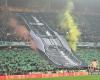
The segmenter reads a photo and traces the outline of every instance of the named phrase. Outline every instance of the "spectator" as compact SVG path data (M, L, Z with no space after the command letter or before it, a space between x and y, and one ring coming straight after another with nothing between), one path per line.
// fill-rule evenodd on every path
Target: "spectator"
M98 63L96 59L94 59L90 64L90 69L93 71L95 71L98 65Z

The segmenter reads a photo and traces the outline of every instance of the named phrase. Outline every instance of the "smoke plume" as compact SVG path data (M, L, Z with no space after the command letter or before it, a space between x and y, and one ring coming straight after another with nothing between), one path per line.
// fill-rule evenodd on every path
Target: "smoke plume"
M35 50L36 50L36 44L32 37L31 37L30 33L23 22L22 23L20 19L22 19L15 16L12 16L9 20L8 25L9 23L9 27L13 29L16 35L23 40L27 41L28 42L29 42L30 48L31 48Z
M66 37L68 37L69 44L73 51L76 51L77 47L77 43L79 39L80 33L79 29L78 28L77 24L76 24L72 15L72 11L74 7L73 5L73 1L72 0L68 0L67 8L64 14L64 17L61 23L61 27L67 31L69 32L66 32Z

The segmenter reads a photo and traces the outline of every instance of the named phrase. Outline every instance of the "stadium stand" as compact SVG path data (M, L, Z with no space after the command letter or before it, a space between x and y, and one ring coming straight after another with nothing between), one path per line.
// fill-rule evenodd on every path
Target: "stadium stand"
M14 74L29 74L27 73L32 72L39 71L37 72L41 71L40 72L45 70L45 71L49 70L53 70L54 69L53 65L51 65L38 54L38 52L33 52L31 49L27 48L15 48L11 49L1 49L0 52L0 75L9 74L9 75Z
M63 37L63 40L62 39L62 37L56 32L51 29L48 25L42 18L41 16L39 17L34 16L31 12L31 14L27 14L23 13L24 14L19 14L26 23L28 26L27 26L30 30L32 36L34 33L35 37L33 38L36 38L36 36L38 40L38 37L40 38L39 41L37 40L39 44L40 42L39 43L40 39L42 43L41 46L43 48L39 49L44 52L44 53L50 61L51 61L57 66L70 67L74 67L82 65L82 62L75 57L71 51L69 47L67 42L66 41L64 42L65 39ZM40 48L40 43L39 46Z
M14 48L16 49L12 49L8 50L6 49L1 49L0 52L0 74L23 74L36 71L51 70L55 69L54 68L54 66L50 65L49 64L49 63L42 58L37 52L34 52L28 48L25 48L21 49L23 48L18 49ZM78 22L82 24L79 24L81 32L82 32L81 39L81 41L87 42L91 42L91 41L93 42L100 41L100 39L94 37L95 35L99 37L99 29L100 31L99 27L98 22L99 24L99 17L97 16L78 16L79 18L78 17ZM78 49L76 53L77 56L88 64L90 63L92 59L96 58L99 62L100 65L100 58L99 60L100 55L100 51L97 49ZM7 26L2 26L2 24L0 21L0 41L1 41L18 42L23 41L14 34L11 33L15 33L13 31L8 29ZM56 14L41 13L35 14L34 12L34 15L40 18L40 20L42 15L42 19L46 21L49 26L53 28L52 29L56 30L57 28L58 22L57 24L56 18L57 18ZM59 54L53 54L55 55L51 55L51 57L57 55ZM53 48L51 47L53 46L49 47L49 48ZM96 23L93 22L97 21L96 22ZM93 34L92 35L92 36L89 35ZM53 51L55 51L54 48ZM61 62L63 62L62 60ZM98 32L95 32L96 31Z
M86 64L87 62L88 66L94 58L95 59L98 60L98 64L100 64L100 57L99 59L100 55L100 50L96 48L79 48L76 53L76 54L80 59L85 61ZM97 66L100 67L100 65Z
M76 16L75 14L75 19L77 23L79 26L79 28L81 32L81 41L86 42L99 42L100 40L100 35L99 37L100 33L99 29L100 30L99 24L100 20L100 16L98 15L83 15L77 14Z
M9 29L6 25L4 27L3 25L0 21L0 41L11 41L9 42L14 41L24 41L22 40L16 36L16 35L13 30Z
M0 75L4 75L8 74L12 75L10 74L28 74L29 72L33 72L37 71L40 72L46 70L44 71L54 70L55 68L54 66L50 64L40 56L38 52L33 52L31 49L27 48L16 48L10 49L4 48L6 49L0 49ZM86 62L84 63L90 64L91 60L96 59L98 60L99 64L100 64L100 58L99 60L100 55L100 53L99 55L100 51L96 49L78 49L77 54L76 52L76 56L80 58L82 60ZM100 67L100 65L99 66L97 67Z
M91 42L100 41L100 37L99 34L100 36L99 29L100 29L99 26L100 19L98 18L100 18L99 15L84 15L76 14L78 15L74 15L76 21L79 26L79 28L81 32L81 41L89 42L90 40L90 42L93 41ZM41 16L43 20L46 21L46 22L48 25L49 26L54 30L58 32L58 33L62 33L65 34L62 32L63 31L58 29L59 27L58 14L56 13L33 13L35 16L41 18ZM2 27L0 23L0 26L3 28L0 28L0 33L4 35L0 36L0 37L5 38L1 36L6 35L5 36L9 35L9 33L8 31L10 31L12 30L6 30L6 32L8 32L8 34L6 33L5 35L4 31L6 29ZM16 37L16 36L14 35L12 36L15 36L15 37L13 37L9 40L11 40L12 38L15 38L14 40L16 41ZM57 31L58 30L60 31Z

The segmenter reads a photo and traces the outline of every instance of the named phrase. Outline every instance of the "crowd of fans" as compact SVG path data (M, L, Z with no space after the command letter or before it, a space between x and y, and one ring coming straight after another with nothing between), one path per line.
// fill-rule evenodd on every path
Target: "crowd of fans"
M54 66L50 64L45 60L44 60L42 56L40 56L38 52L34 52L34 51L28 48L15 48L11 49L4 49L0 50L0 74L25 74L31 72L36 72L34 71L40 72L38 71L42 72L41 71L53 70L54 68Z
M5 50L7 49L0 50L0 74L23 74L36 71L40 71L53 70L54 68L55 67L51 65L45 60L40 56L39 56L38 52L34 52L31 50L27 48L22 49L14 48L15 49ZM99 33L95 33L95 32L97 29L100 30L99 27L98 23L100 22L96 23L95 22L94 20L93 22L94 17L93 19L87 18L84 20L82 20L84 22L80 24L80 29L82 34L81 35L81 41L94 41L99 41L100 40L98 37L98 40L97 39L95 36L95 35L99 35ZM88 64L95 58L96 59L99 61L99 65L100 63L100 51L96 49L82 49L77 50L76 54L77 56ZM13 30L10 29L5 25L0 22L0 41L16 41L18 42L23 41L23 40L16 36ZM51 27L53 28L51 29L58 30L56 31L61 32L62 30L56 28L60 28L57 26L60 24L56 22L57 18L56 14L51 14L53 15L46 13L42 13L40 14L34 14L38 17L42 19L47 22L47 24ZM99 28L95 29L96 25ZM78 20L80 21L82 19ZM99 20L95 21L97 22ZM97 16L96 18L98 18ZM84 23L86 24L83 24ZM92 27L94 28L91 28ZM94 29L96 30L93 30Z
M99 29L100 30L99 24L100 20L100 16L96 15L75 15L75 20L79 27L81 34L81 41L85 42L83 41L88 42L94 42L98 41L99 43L100 39L100 35L99 37L100 33Z
M98 16L97 15L95 16L96 15L93 16L89 15L91 16L87 15L73 15L75 16L75 20L79 27L81 34L80 41L86 42L93 41L91 42L100 41L100 37L99 34L100 36L99 29L100 31L99 24L100 20ZM42 20L46 21L46 22L48 25L49 26L54 30L58 32L59 33L65 34L63 33L65 33L64 30L63 31L59 25L60 25L60 19L57 17L60 16L56 13L35 13L32 15L35 15L38 19L39 17L40 22ZM3 24L2 25L2 21L0 21L0 40L3 40L14 41L12 40L16 41L20 41L21 39L17 37L14 33L14 31L10 30L12 29L7 28L7 26ZM29 14L27 13L27 15L31 15Z
M51 64L42 57L44 56L39 56L41 55L37 52L34 52L34 51L28 48L10 48L12 49L4 48L6 49L1 49L0 52L0 75L6 75L11 74L9 75L16 74L26 74L33 73L42 72L57 71L57 67L55 67L55 66ZM85 63L89 65L92 63L90 62L95 63L91 61L95 60L94 59L98 60L98 65L95 67L99 68L100 67L99 63L100 65L100 57L99 59L100 55L100 50L96 49L78 49L77 52L76 56ZM73 70L72 68L71 70Z
M99 63L100 65L100 57L99 59L100 55L99 52L100 54L100 50L95 48L94 49L92 48L79 48L76 53L76 56L80 58L80 60L84 61L86 64L90 65L92 61L96 60L97 62L98 60L98 64L97 67L100 67Z
M16 42L21 41L23 40L18 37L16 35L13 30L10 30L7 26L3 26L1 22L0 24L0 41L11 41L9 42L14 41L18 41Z

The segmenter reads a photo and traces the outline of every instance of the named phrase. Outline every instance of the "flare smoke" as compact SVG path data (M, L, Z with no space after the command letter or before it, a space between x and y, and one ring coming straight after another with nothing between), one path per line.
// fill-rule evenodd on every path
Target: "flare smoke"
M79 39L80 33L80 32L77 25L74 20L73 16L72 15L73 5L73 1L72 0L68 0L67 9L64 14L64 17L61 23L62 28L68 31L68 34L66 31L66 37L68 37L70 47L71 47L73 51L76 51L77 47L77 43Z
M29 32L24 24L20 22L19 24L17 19L15 18L18 18L13 16L9 19L9 23L8 21L10 27L13 29L18 37L25 40L25 41L29 42L30 48L34 49L35 51L36 49L36 44L32 37L31 38L30 32Z

